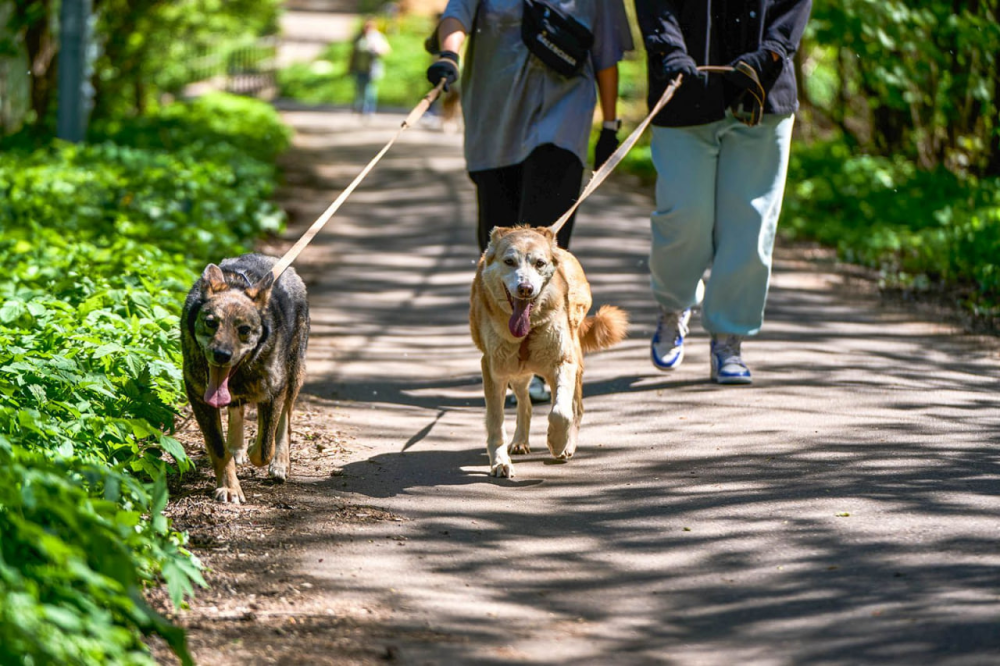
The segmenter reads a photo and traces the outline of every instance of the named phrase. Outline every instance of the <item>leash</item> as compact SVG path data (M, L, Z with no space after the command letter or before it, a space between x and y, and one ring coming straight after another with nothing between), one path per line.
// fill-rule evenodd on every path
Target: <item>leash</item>
M275 265L272 269L273 276L276 281L320 231L350 195L388 151L404 131L416 124L433 102L440 94L446 82L443 78L432 90L427 93L411 111L395 134L355 178L350 184Z
M273 279L277 280L321 230L369 173L388 151L405 130L415 125L440 94L446 81L442 80L420 100L404 120L395 134L326 210L272 268ZM653 119L671 99L683 80L683 76L679 74L668 86L654 107L633 132L619 146L602 166L594 173L576 202L554 223L549 227L556 234L581 204L608 176L634 145ZM709 72L726 72L738 70L750 77L756 83L756 89L749 89L762 109L764 92L754 70L740 61L736 67L722 66L700 66L697 70Z
M635 144L653 119L671 99L683 80L683 74L679 75L670 83L650 112L627 138L618 147L607 160L592 176L578 198L569 209L548 228L555 234L563 227L580 205L607 177ZM747 90L755 99L762 110L764 101L764 91L754 70L741 61L735 66L698 66L697 70L712 73L722 73L739 71L751 78L755 86Z

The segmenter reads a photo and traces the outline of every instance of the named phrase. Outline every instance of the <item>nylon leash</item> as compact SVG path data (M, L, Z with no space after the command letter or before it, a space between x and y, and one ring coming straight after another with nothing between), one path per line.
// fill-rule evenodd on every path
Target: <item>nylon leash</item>
M651 111L636 128L618 147L607 160L593 175L578 198L568 210L548 228L555 234L563 227L580 205L607 177L635 144L653 119L665 105L669 102L677 88L681 85L684 76L679 74L668 86Z
M442 79L433 89L426 94L416 106L412 109L395 134L355 178L350 184L287 252L282 257L272 269L275 282L333 216L344 202L388 151L404 131L417 123L433 102L440 95L446 80Z
M592 176L578 198L568 210L548 228L555 234L563 227L580 205L607 177L631 149L654 118L671 99L683 80L683 75L679 75L670 83L650 112L627 138L618 147L601 167ZM759 101L763 108L763 90L753 70L741 62L737 64L744 66L739 69L754 79L760 91L752 89L752 93ZM733 72L736 68L729 66L699 66L697 70L713 73Z

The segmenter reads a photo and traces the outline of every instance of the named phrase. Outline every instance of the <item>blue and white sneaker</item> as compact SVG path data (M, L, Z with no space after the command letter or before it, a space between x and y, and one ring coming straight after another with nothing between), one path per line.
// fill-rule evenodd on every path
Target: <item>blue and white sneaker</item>
M651 341L651 359L654 367L662 371L672 371L682 363L684 356L684 340L690 331L688 326L691 315L691 309L686 309L682 311L674 311L662 310L656 330Z
M711 339L711 379L720 384L752 384L751 373L741 357L741 347L742 337L735 335L713 335Z

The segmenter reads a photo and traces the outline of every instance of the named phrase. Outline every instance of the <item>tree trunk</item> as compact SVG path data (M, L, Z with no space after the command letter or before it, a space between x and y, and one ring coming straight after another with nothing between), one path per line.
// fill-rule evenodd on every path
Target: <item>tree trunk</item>
M50 0L39 0L42 7L41 16L26 26L24 39L31 78L30 90L31 108L35 115L35 124L45 123L54 92L57 84L57 65L55 57L57 53L57 45L49 28L49 20L52 9ZM15 11L21 12L26 19L27 8L18 7Z
M1000 120L997 119L1000 115L1000 54L992 53L992 74L993 86L991 123L987 130L991 133L989 141L990 149L986 171L987 175L1000 176ZM994 21L1000 22L1000 2L995 2L993 9Z

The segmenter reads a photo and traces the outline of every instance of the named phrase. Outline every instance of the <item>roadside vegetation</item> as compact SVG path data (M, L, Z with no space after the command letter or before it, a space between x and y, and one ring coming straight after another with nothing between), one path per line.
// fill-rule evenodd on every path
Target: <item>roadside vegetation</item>
M1000 77L1000 0L921 3L919 8L903 1L815 0L812 20L797 63L802 84L802 107L789 178L781 231L785 239L815 241L836 248L842 259L878 270L883 286L956 300L972 316L995 326L1000 317ZM406 17L398 21L381 21L393 47L379 92L382 106L409 108L426 92L425 70L430 58L423 50L423 41L434 25L431 17ZM288 69L281 76L281 94L310 102L349 105L354 87L346 71L350 44L332 44L318 61ZM621 108L627 132L645 115L645 55L640 46L621 66ZM656 177L649 158L648 139L639 143L619 168L650 181Z
M166 621L145 600L144 589L164 584L176 607L204 581L198 561L164 515L169 477L192 466L182 447L170 434L183 402L178 317L184 296L205 263L248 250L257 236L280 228L285 217L269 200L276 180L275 157L288 145L289 133L269 104L222 94L210 95L191 103L165 103L161 65L174 56L156 49L181 22L177 5L205 6L201 3L119 3L96 2L100 35L133 33L133 39L104 46L132 51L96 64L119 69L119 76L99 84L89 140L77 146L52 139L53 100L32 86L15 126L7 114L0 154L0 369L0 664L153 664L143 637L159 634L185 663L190 663L183 632ZM6 17L5 54L16 62L52 24L49 2L18 2ZM240 41L249 37L223 16L202 14L203 28ZM170 68L172 90L183 80L180 66ZM33 84L44 87L48 69Z

